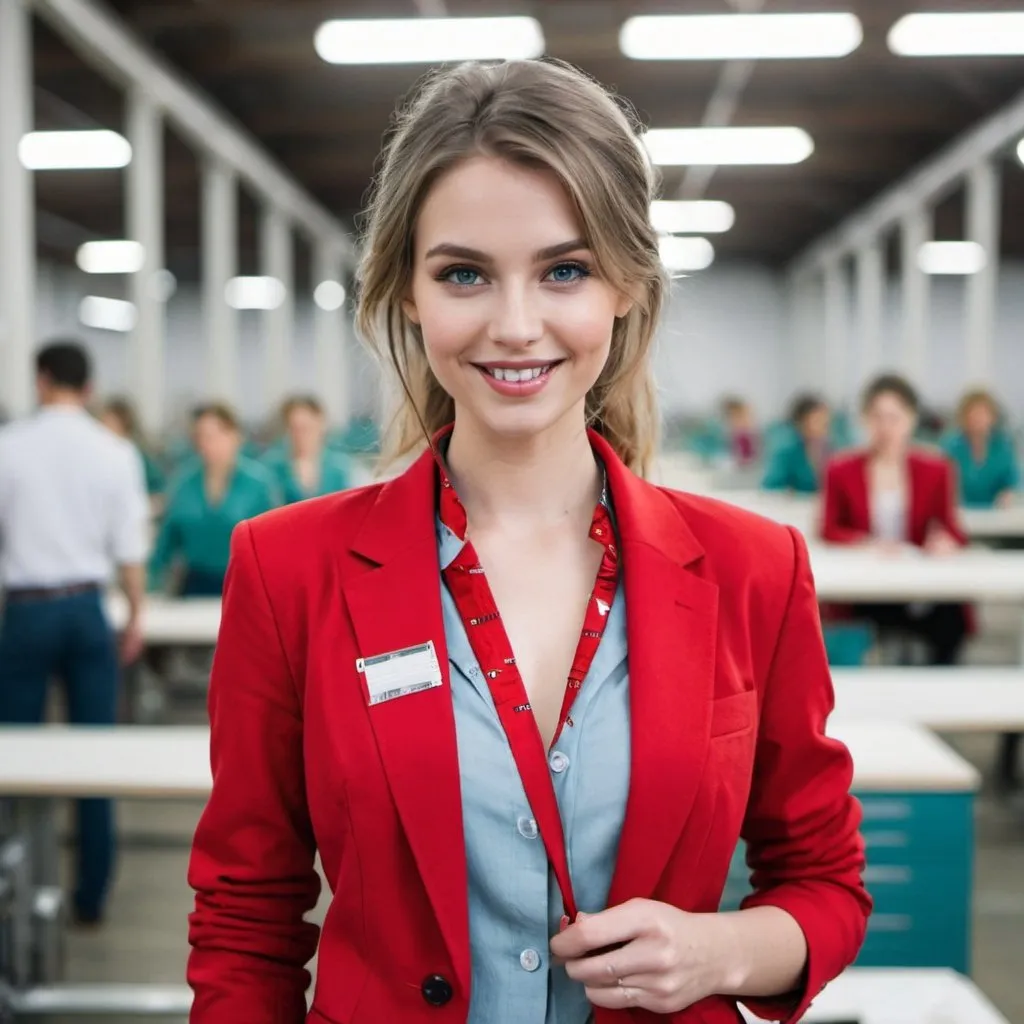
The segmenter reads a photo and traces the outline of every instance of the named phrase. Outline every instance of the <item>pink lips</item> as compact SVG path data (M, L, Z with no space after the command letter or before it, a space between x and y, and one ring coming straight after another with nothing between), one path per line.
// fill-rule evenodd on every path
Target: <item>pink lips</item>
M525 369L543 365L549 365L550 369L546 370L537 377L522 381L516 381L500 380L495 377L482 366L477 367L486 382L498 393L510 397L527 397L535 395L542 391L561 364L534 364L523 363L516 366L517 369Z

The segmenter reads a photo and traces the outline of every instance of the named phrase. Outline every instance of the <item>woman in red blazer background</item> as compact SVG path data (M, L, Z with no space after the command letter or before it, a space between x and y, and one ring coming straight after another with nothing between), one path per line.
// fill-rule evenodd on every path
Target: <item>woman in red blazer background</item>
M822 987L857 956L869 911L849 752L824 734L833 699L806 549L797 532L722 504L656 487L642 480L658 435L649 352L666 284L649 218L653 176L629 115L591 79L558 62L526 61L461 67L432 78L397 123L375 185L360 275L359 327L402 383L393 454L426 449L396 480L283 508L237 528L210 691L214 790L196 832L189 877L196 894L188 972L195 1024L410 1024L607 1024L619 1020L736 1024L738 998L766 1017L799 1017ZM718 912L731 858L741 836L746 841L753 890L738 912ZM302 919L318 898L317 852L333 897L321 932ZM307 1012L307 963L318 953L316 991Z
M897 555L905 545L913 545L931 556L945 556L957 550L968 541L957 519L957 491L954 467L944 455L912 447L919 408L918 396L910 384L899 376L888 374L877 378L866 387L861 405L868 439L866 450L837 456L827 466L824 492L822 538L833 543L866 545L890 555ZM915 605L869 604L855 606L856 617L869 619L884 630L896 629L919 636L928 646L932 664L954 664L968 631L969 610L957 604Z

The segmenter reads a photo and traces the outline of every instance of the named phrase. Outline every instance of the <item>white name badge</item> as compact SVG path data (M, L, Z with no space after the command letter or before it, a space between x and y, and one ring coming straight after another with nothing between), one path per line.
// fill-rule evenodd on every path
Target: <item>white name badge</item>
M412 647L356 660L356 670L366 678L370 706L442 685L442 675L433 642L428 641Z

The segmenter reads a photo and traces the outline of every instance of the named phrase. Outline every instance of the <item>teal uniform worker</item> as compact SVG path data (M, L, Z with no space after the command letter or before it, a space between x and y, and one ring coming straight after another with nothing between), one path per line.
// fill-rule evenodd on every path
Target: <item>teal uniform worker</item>
M143 438L134 406L127 398L116 396L108 399L103 405L99 414L100 422L117 435L130 441L137 449L142 460L145 478L145 485L154 511L159 510L167 482L165 474L149 450Z
M1019 469L1012 439L997 426L1000 418L998 405L993 397L985 390L975 390L965 395L960 403L958 414L958 428L943 440L942 447L957 468L960 483L961 503L969 508L988 508L1012 504L1019 484Z
M959 429L944 440L942 447L956 466L960 480L961 501L964 506L978 508L1010 505L1014 502L1019 480L1018 462L1010 437L998 427L1000 410L997 402L989 392L979 389L964 394L958 409ZM1020 763L1021 733L1003 734L998 755L997 778L1001 788L1010 789L1020 784Z
M791 435L770 454L762 482L763 490L788 491L800 494L814 494L819 490L821 470L829 455L830 411L825 402L816 396L807 395L796 398L790 415Z
M140 459L131 444L102 427L87 412L91 366L83 346L67 340L43 348L36 358L38 413L0 429L0 586L4 591L4 607L0 619L0 722L30 726L43 722L51 679L60 679L71 723L84 726L112 726L117 716L121 663L132 663L141 652L148 514ZM77 882L72 903L76 922L91 926L101 923L115 860L114 806L110 800L91 798L77 801ZM129 619L122 634L120 651L104 610L103 594L116 570L129 605Z
M305 499L345 490L352 485L350 463L343 454L330 450L326 443L327 427L325 414L319 401L311 395L291 398L283 405L282 416L286 432L285 444L267 456L263 463L273 474L284 503L288 504Z
M259 463L240 455L242 439L237 418L228 407L218 404L201 406L194 414L193 436L198 459L185 467L172 484L150 567L152 582L161 586L169 569L179 564L185 573L178 592L182 596L220 596L228 563L231 533L238 523L267 511L280 503L272 475Z

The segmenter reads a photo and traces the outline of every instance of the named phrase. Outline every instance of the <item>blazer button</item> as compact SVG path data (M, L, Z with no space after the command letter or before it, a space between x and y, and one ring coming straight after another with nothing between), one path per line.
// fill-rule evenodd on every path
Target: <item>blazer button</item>
M427 977L421 984L421 992L425 1001L431 1005L440 1007L448 1003L453 998L453 991L450 983L443 976L435 974Z

